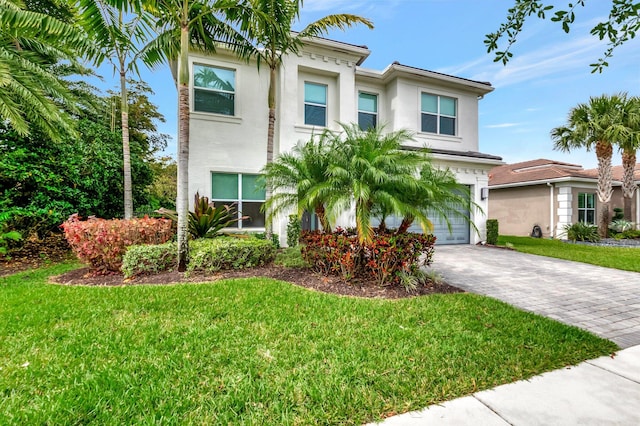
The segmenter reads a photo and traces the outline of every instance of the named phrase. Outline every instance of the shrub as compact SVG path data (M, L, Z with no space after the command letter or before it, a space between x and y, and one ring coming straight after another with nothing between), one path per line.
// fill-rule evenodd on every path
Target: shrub
M138 275L153 274L173 269L177 264L177 244L172 242L155 245L137 245L128 247L122 259L122 265L121 270L126 278Z
M616 207L617 208L613 208L614 214L612 220L616 221L617 220L624 219L624 215L623 210L622 208Z
M361 279L374 280L378 285L397 284L402 278L402 273L415 274L422 266L429 265L432 259L435 236L429 235L406 233L401 234L375 233L370 243L361 244L355 232L338 229L333 233L311 232L303 232L301 238L302 247L301 251L302 257L318 271L326 275L333 274L339 275L345 280Z
M626 220L624 219L617 219L612 221L609 227L610 230L617 233L622 233L628 230L632 230L634 226L634 223Z
M9 241L18 241L22 239L22 237L20 233L16 231L2 232L0 229L0 255L3 255L7 253L7 246Z
M497 219L488 219L486 222L486 230L487 234L486 243L492 245L496 245L498 241L499 233L499 225Z
M295 247L299 245L300 236L301 232L301 221L297 215L289 215L289 219L287 227L287 243L288 247Z
M226 269L240 269L264 265L273 261L275 254L275 246L270 242L253 238L244 238L246 239L227 237L224 237L211 240L202 240L194 241L191 245L191 258L188 267L188 271L204 271L211 272Z
M571 225L565 225L564 230L566 231L568 239L574 242L577 241L581 241L596 242L600 240L598 233L598 229L596 225L587 224L583 222L578 222Z
M68 243L78 258L92 266L97 273L118 272L122 265L122 257L127 247L140 244L162 244L169 240L173 234L170 220L164 219L154 219L146 217L141 219L122 220L116 219L111 220L97 219L92 219L85 221L80 221L78 215L74 215L61 225Z
M280 248L279 234L272 233L271 237L271 241L275 248L278 249ZM266 233L262 232L254 232L249 234L250 235L254 238L261 240L266 240Z

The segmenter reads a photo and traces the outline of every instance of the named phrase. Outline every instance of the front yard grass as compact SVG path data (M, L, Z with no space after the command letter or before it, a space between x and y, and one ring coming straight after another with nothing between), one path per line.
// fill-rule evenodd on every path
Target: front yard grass
M567 243L560 240L527 237L507 236L500 236L498 239L498 245L505 245L509 244L514 249L520 252L586 263L606 267L636 272L640 272L640 248L614 247L588 245Z
M226 280L213 283L158 286L102 287L74 287L46 284L47 277L74 268L78 264L63 264L0 278L0 424L344 424L360 424L474 392L615 351L616 345L586 332L511 307L495 300L471 294L440 295L400 300L355 299L319 293L274 280L258 278Z

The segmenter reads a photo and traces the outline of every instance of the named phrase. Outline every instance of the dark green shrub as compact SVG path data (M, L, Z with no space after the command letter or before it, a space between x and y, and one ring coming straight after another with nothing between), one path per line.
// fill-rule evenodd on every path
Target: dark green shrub
M616 207L617 208L613 208L614 214L613 218L611 219L614 221L622 219L624 219L624 215L623 210L622 208Z
M297 215L289 215L289 219L287 227L287 245L290 247L294 247L299 245L300 236L301 232L301 221Z
M486 222L486 230L487 234L486 243L492 245L496 245L498 241L499 233L499 225L497 219L488 219Z
M566 231L568 239L574 242L577 241L581 241L596 242L600 240L597 226L589 224L583 222L579 222L571 225L565 225L564 230Z
M177 244L173 242L155 245L138 245L129 247L123 256L121 269L125 277L148 274L153 274L173 269L177 264Z
M356 279L374 280L378 285L397 284L400 280L403 273L413 273L423 266L427 266L431 264L436 237L429 235L408 233L396 234L387 233L383 234L375 233L371 242L364 245L360 243L356 233L338 228L334 233L312 232L303 232L300 240L302 245L301 252L303 259L319 272L326 275L333 274L340 275L344 280L349 281Z
M271 242L254 238L244 238L222 237L214 239L205 239L194 241L191 245L191 258L188 267L188 271L205 271L210 272L227 269L238 269L247 268L264 265L273 261L275 254L275 247Z

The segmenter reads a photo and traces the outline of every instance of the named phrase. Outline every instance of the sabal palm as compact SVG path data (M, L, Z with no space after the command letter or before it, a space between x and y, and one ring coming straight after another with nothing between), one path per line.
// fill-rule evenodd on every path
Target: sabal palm
M340 124L343 131L341 135L336 135L333 146L334 162L329 168L328 173L333 193L327 204L332 211L344 210L354 203L356 227L360 241L366 243L370 241L373 235L371 220L375 211L383 211L389 214L405 215L414 217L421 225L428 226L429 221L424 212L412 199L403 195L420 192L421 183L416 174L427 162L425 152L403 150L401 145L411 139L411 134L404 130L384 134L382 127L361 130L357 124Z
M127 73L133 71L137 73L137 46L147 41L149 35L148 22L149 15L140 10L139 2L128 2L122 3L116 0L79 0L79 6L82 25L96 43L106 59L112 64L114 71L118 73L120 85L121 129L122 135L123 157L124 199L124 219L130 219L133 215L133 205L131 163L129 137L129 117L127 81ZM125 13L129 7L138 13L125 21Z
M612 156L613 148L612 144L625 138L630 132L624 121L623 108L627 98L625 92L615 95L604 95L597 97L591 97L588 103L582 103L571 109L569 113L567 125L555 128L551 132L551 136L554 141L554 149L568 151L578 148L594 149L598 160L598 185L597 192L600 208L598 224L599 233L603 238L608 235L609 211L612 189Z
M312 137L310 141L298 143L289 153L283 153L274 161L266 165L262 171L265 177L265 183L273 189L275 193L267 199L264 208L272 216L293 208L300 218L305 211L315 212L322 227L325 232L331 232L333 217L326 210L325 206L333 191L328 180L327 171L332 162L332 146L333 136L328 130L317 137Z
M156 18L156 37L144 47L141 53L146 63L153 66L163 63L178 63L177 77L179 100L178 104L179 110L178 165L178 193L176 205L178 216L178 270L184 271L188 262L188 182L190 102L189 97L190 74L188 60L189 50L208 53L215 52L217 43L225 43L241 55L249 48L242 37L227 18L226 13L235 16L242 16L236 10L242 6L237 2L229 0L208 1L204 0L145 0L145 9Z
M249 60L252 56L257 58L258 68L262 62L269 68L268 115L267 152L266 163L270 164L273 160L274 140L276 113L277 71L282 62L284 56L298 52L304 44L305 39L324 35L331 29L339 29L343 30L357 24L363 24L372 29L373 25L369 20L356 15L348 14L334 14L326 16L309 24L299 32L293 32L292 27L299 18L300 9L303 2L299 0L246 0L248 8L244 10L245 15L239 18L242 22L242 29L253 45L253 49L245 51L243 57ZM267 184L266 191L266 199L270 198L273 189ZM272 232L268 222L267 233Z
M622 180L623 202L623 210L625 219L631 221L632 219L632 200L636 190L635 178L636 156L637 149L640 148L640 99L636 97L628 98L623 108L625 126L629 128L629 133L616 142L622 153L623 178Z
M59 140L63 135L74 132L74 122L66 111L73 112L76 99L66 83L52 71L52 67L61 60L78 66L78 57L95 58L98 54L79 28L48 15L27 10L21 7L18 1L0 0L0 119L5 120L21 135L28 135L31 128L36 127L53 140Z

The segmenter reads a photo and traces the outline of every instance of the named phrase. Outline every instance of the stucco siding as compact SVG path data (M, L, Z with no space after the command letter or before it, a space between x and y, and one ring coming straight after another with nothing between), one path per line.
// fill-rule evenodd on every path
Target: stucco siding
M500 234L505 235L527 236L531 234L534 225L540 226L544 237L549 237L552 229L550 207L550 188L545 185L535 185L535 186L495 189L490 190L488 206L488 218L498 220Z

